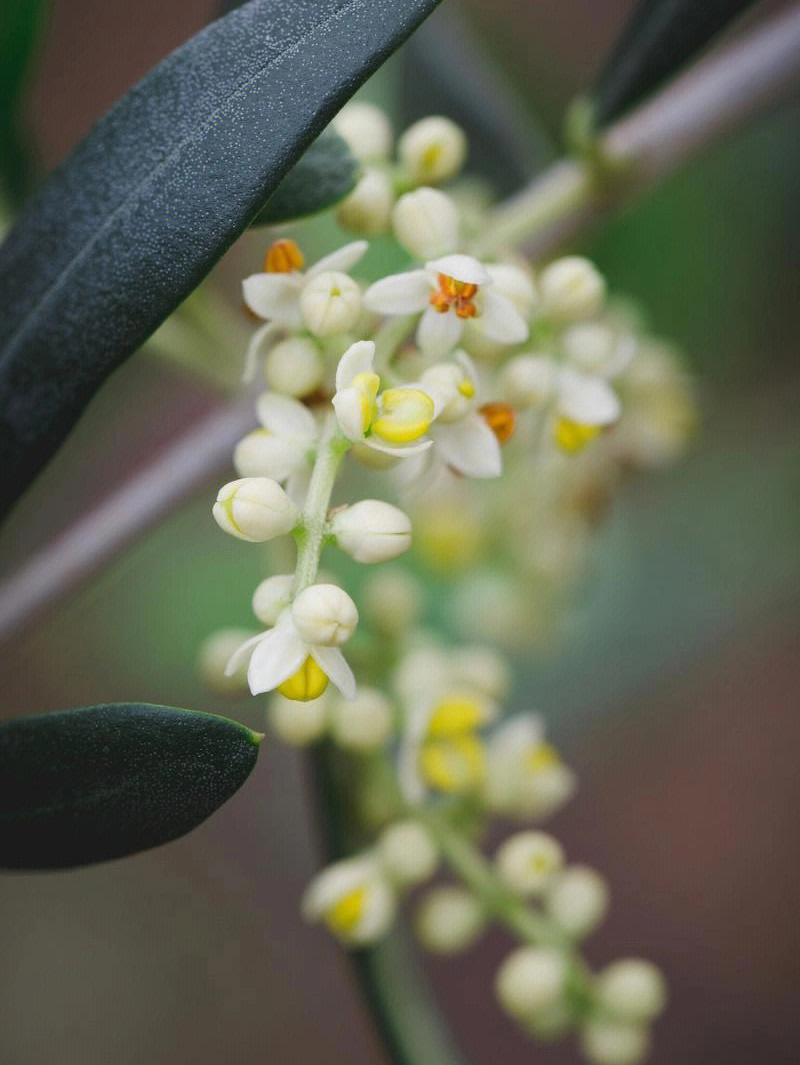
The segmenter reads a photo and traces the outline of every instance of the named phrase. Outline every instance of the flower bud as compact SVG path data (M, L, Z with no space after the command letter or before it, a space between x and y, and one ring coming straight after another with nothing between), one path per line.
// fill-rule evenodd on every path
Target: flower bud
M461 420L474 409L475 386L463 367L454 362L435 364L423 372L419 383L433 398L437 408L437 417L439 422L448 423Z
M289 745L300 747L313 743L322 737L325 731L328 700L325 695L314 699L304 701L290 700L279 694L274 694L270 701L267 713L267 719L269 726L275 735Z
M400 571L377 573L366 581L362 588L362 596L363 604L371 622L382 635L395 637L405 632L420 618L423 606L423 592L420 582L415 577Z
M496 975L495 988L498 999L502 1007L513 1016L522 1017L551 1008L557 1004L563 996L567 975L567 963L563 953L550 948L522 947L513 951L504 961Z
M650 962L637 959L623 959L609 965L598 975L596 985L598 1003L620 1020L633 1023L651 1021L665 1009L667 997L666 983L660 970Z
M345 273L333 271L327 271L311 278L303 288L300 299L301 310L308 329L317 336L323 337L346 332L354 326L358 319L361 311L361 292L357 283Z
M417 259L424 261L451 253L455 250L459 242L459 212L453 200L443 192L427 187L423 187L400 197L392 212L392 227L396 238L402 247Z
M377 856L386 872L399 886L409 886L425 881L433 875L439 864L439 851L426 828L418 822L410 819L393 824L383 831L377 842Z
M335 935L348 945L358 946L377 940L390 929L396 910L396 895L383 875L377 862L368 857L360 856L335 863L324 870L311 882L303 898L301 906L303 914L307 920L322 920Z
M539 287L545 313L558 321L576 321L592 317L600 311L605 298L605 281L594 265L587 259L577 256L569 256L557 260L545 267L539 278Z
M390 702L383 693L375 689L359 685L356 696L353 700L333 699L329 714L331 736L339 746L358 751L371 751L387 743L391 737L394 720L394 712Z
M275 480L264 477L249 477L226 483L220 490L213 508L213 516L223 530L243 540L254 542L262 542L289 532L297 525L300 517L299 510Z
M392 148L393 135L390 121L385 113L375 105L358 101L351 101L342 108L332 121L333 128L346 142L352 154L359 162L366 163L384 160L388 158Z
M275 436L265 428L254 430L241 439L235 447L232 464L241 478L270 477L274 472L280 476L285 472L286 458L290 445L284 440Z
M467 153L467 139L462 129L452 121L442 116L430 116L420 120L408 128L398 141L398 156L408 172L410 178L416 185L435 184L454 176L464 164Z
M588 1023L582 1032L581 1049L584 1055L592 1065L636 1065L646 1059L650 1049L650 1034L644 1026L621 1024L599 1020Z
M541 406L553 393L557 382L558 368L551 356L544 354L522 354L511 359L502 370L499 383L501 395L514 406L521 409Z
M546 910L571 938L580 939L590 933L605 917L609 902L609 889L604 879L594 870L584 866L574 865L567 868L548 886L544 899Z
M486 925L486 917L480 902L468 890L455 886L444 886L431 889L418 907L415 919L415 931L422 945L432 952L446 954L461 952L474 943Z
M538 301L538 295L532 278L528 272L519 266L508 263L489 264L487 269L491 278L493 290L508 299L523 318L528 319Z
M267 578L258 585L253 594L252 601L252 610L256 617L267 627L274 626L279 616L291 601L291 597L294 580L294 574L276 575Z
M498 850L495 859L500 876L516 893L524 897L534 896L543 889L564 864L564 854L561 845L551 836L542 832L529 831L518 833L507 839Z
M296 628L302 639L312 645L337 646L345 642L355 630L358 620L358 613L355 604L349 595L334 584L318 584L307 588L299 594L292 605L292 615Z
M256 635L254 631L235 628L226 628L210 635L201 646L198 658L198 667L203 682L215 693L224 696L237 697L249 691L247 680L247 661L243 662L240 668L232 675L227 675L225 671L228 663L235 651L247 640Z
M484 695L496 700L502 699L508 692L511 685L511 673L505 660L491 649L479 646L466 646L451 652L452 667L461 682L474 687Z
M330 524L338 546L358 562L367 563L383 562L395 558L409 548L411 541L411 522L407 515L397 507L377 500L364 500L337 512Z
M264 366L264 375L268 384L271 389L284 395L295 397L304 397L311 393L322 383L324 375L324 365L319 347L308 337L288 337L271 348L266 358Z
M390 177L384 170L370 169L363 174L350 194L336 206L336 220L342 228L367 236L376 236L388 230L395 198L394 190Z

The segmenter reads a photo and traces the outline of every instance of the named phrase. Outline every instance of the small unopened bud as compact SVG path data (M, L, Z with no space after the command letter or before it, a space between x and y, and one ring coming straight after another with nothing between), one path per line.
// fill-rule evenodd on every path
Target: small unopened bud
M445 954L456 953L466 949L472 945L486 926L486 916L478 899L465 889L455 886L445 886L431 889L418 907L415 920L415 931L422 945L432 952Z
M392 212L392 225L395 236L400 245L418 260L425 261L451 253L457 248L459 240L459 212L453 200L443 192L427 187L423 187L400 197Z
M294 581L294 574L272 576L265 579L256 588L252 598L252 608L255 615L266 627L274 626L283 610L289 605Z
M492 281L493 290L508 299L523 318L527 320L538 301L538 294L532 278L528 272L520 267L509 263L490 264L487 268Z
M271 348L264 362L264 375L267 383L271 389L284 395L295 397L303 397L308 395L321 385L324 375L324 364L319 347L309 337L288 337Z
M411 522L407 515L397 507L384 502L373 500L364 500L342 510L335 514L331 524L338 546L358 562L373 563L387 561L396 557L408 549L411 542Z
M405 820L394 824L385 829L377 841L377 855L386 872L394 882L401 886L408 886L425 881L433 875L439 865L439 851L426 828L416 820Z
M649 1053L651 1040L647 1028L638 1025L622 1024L599 1020L588 1023L582 1032L581 1049L584 1055L592 1065L637 1065L645 1060Z
M326 714L327 700L326 696L306 701L289 700L278 693L271 697L267 713L268 725L276 736L284 742L292 746L302 747L313 743L323 736L326 725Z
M564 954L551 948L523 947L515 950L506 958L496 975L495 988L498 999L502 1007L513 1016L522 1017L554 1007L563 996L567 975L567 964Z
M199 672L204 683L215 693L223 696L236 697L249 691L247 680L247 661L243 662L240 668L232 675L225 674L226 667L232 656L245 641L256 635L254 631L235 628L227 628L211 634L201 646L198 658Z
M399 571L377 573L366 582L362 589L363 603L371 621L382 634L393 637L400 635L413 625L421 616L424 599L423 589L419 581L411 575Z
M391 123L385 113L375 105L358 101L354 101L345 105L332 121L333 128L347 143L353 156L362 163L376 162L387 159L391 151L393 138Z
M358 751L370 751L382 746L391 738L394 719L394 715L391 703L380 691L359 684L355 699L333 699L330 714L330 729L333 739L339 746Z
M548 354L524 354L511 358L502 371L499 384L501 393L509 402L522 409L540 406L552 395L556 385L558 369L557 365Z
M359 856L332 864L314 878L303 896L301 910L306 920L323 921L333 933L349 946L358 946L377 940L390 929L396 910L396 894L381 872L379 864L369 857Z
M263 477L247 477L226 484L220 490L213 508L213 516L223 530L243 540L254 542L262 542L290 532L298 523L300 515L299 510L276 481Z
M431 116L422 119L408 128L398 141L398 155L407 170L412 181L417 184L435 184L454 176L464 164L467 153L467 139L462 129L452 121L442 116Z
M609 890L605 880L592 868L575 865L567 868L548 886L545 897L545 908L567 934L575 939L581 939L601 923L607 912L609 901Z
M358 620L358 611L351 597L340 588L332 584L317 584L305 589L297 597L292 605L292 615L298 632L302 638L312 645L337 646L345 642L355 630Z
M543 270L539 278L539 287L545 313L558 321L576 321L592 317L599 312L604 302L606 287L603 277L589 260L578 256L569 256L554 261Z
M330 270L313 277L303 288L300 300L301 310L308 329L317 336L323 337L345 332L355 325L361 312L361 292L357 283L346 274Z
M515 892L524 897L536 895L543 889L564 864L564 853L560 844L551 836L543 832L529 831L515 834L505 841L498 850L495 859L500 876Z
M342 228L367 236L376 236L388 230L395 198L393 186L389 175L382 170L370 169L363 174L350 194L336 206L336 219Z
M660 970L650 962L637 959L622 959L606 967L598 976L596 985L598 1002L619 1020L633 1023L651 1021L665 1009L667 997L666 983Z

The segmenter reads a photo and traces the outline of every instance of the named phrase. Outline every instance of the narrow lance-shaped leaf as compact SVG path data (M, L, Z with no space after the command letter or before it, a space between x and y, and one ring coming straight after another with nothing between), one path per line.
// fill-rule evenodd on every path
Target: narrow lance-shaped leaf
M32 199L0 252L0 451L4 473L0 509L6 510L57 447L104 378L127 357L190 292L261 208L287 171L364 79L417 27L439 0L253 0L203 30L154 69L104 117Z
M22 870L67 868L116 858L154 847L181 836L203 822L243 784L255 764L260 736L235 722L208 714L145 704L110 704L21 718L0 724L0 868Z
M596 122L603 124L613 119L659 86L662 82L675 73L701 49L738 14L751 4L754 0L641 0L603 69L591 94Z

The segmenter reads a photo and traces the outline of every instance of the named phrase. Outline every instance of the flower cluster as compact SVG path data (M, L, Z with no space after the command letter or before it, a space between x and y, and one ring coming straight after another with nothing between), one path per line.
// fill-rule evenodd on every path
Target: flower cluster
M646 962L622 961L593 976L578 954L578 945L605 917L609 891L599 873L567 863L560 843L537 827L525 827L508 838L489 862L476 842L495 816L537 826L572 797L577 782L533 713L504 714L514 653L550 634L584 571L613 493L629 470L664 466L683 450L696 418L692 386L673 349L647 335L631 306L608 296L605 278L585 257L565 256L536 269L512 246L478 257L473 238L492 218L467 214L457 186L434 187L457 176L468 152L463 132L446 118L423 119L394 142L387 117L370 105L350 104L334 122L364 169L357 186L337 210L338 223L361 238L391 234L403 271L367 279L357 276L369 245L359 238L307 266L301 241L281 235L266 250L262 270L243 281L245 307L261 321L246 355L245 376L266 386L255 403L259 426L241 440L233 453L237 478L221 488L212 512L221 528L240 540L267 545L269 573L253 592L252 608L262 632L221 633L204 648L203 674L221 690L271 694L267 716L274 735L294 746L322 742L348 767L341 780L358 823L356 853L324 870L309 886L301 908L351 947L371 943L391 929L402 897L447 867L458 882L427 887L413 923L421 943L437 952L465 949L492 920L523 939L496 975L498 1002L534 1037L577 1031L586 1057L597 1065L634 1065L648 1052L648 1025L664 1005L664 982ZM471 642L446 649L424 625L432 609L440 627ZM341 556L367 566L394 561L390 567L337 580ZM285 549L294 540L294 566Z

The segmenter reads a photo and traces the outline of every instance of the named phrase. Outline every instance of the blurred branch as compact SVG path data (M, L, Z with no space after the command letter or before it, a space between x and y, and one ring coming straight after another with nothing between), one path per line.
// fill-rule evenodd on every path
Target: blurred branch
M682 165L778 105L800 93L800 6L793 6L696 65L652 99L599 135L598 154L607 165L598 170L590 159L561 161L496 210L486 228L487 236L475 246L476 254L487 255L521 242L533 257L542 259L593 227L604 215L666 179Z
M174 443L86 515L75 522L34 555L14 574L0 584L0 640L17 635L43 612L96 573L122 549L163 518L230 465L232 451L239 439L255 424L252 397L248 395L224 406L194 425Z

